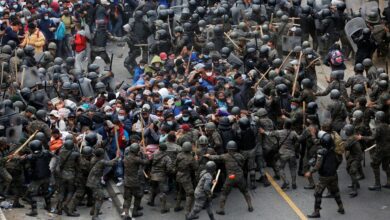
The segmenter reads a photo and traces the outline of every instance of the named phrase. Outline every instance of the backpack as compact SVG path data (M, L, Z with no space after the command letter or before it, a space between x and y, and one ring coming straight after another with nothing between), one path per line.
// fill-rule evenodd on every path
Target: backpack
M344 59L342 54L341 51L337 50L333 50L330 57L331 57L330 61L333 66L339 66L343 64L344 63Z
M332 132L331 136L334 141L335 145L335 150L334 148L335 153L339 155L343 155L345 151L345 144L340 135L336 132Z

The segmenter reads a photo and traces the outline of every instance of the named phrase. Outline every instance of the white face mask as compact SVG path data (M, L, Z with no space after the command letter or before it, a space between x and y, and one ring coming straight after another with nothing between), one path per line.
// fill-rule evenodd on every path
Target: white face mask
M142 104L142 102L136 102L137 107L138 106L141 106Z
M121 121L123 121L125 118L126 117L122 115L118 115L118 119Z
M170 127L171 126L173 125L173 121L167 121L167 123Z
M56 120L52 119L50 119L51 124L55 124L56 122Z
M20 20L22 24L25 24L25 18L21 18L21 20Z
M142 69L146 68L144 66L140 66L140 69L144 70Z
M44 19L47 20L50 18L48 16L44 16Z
M187 122L189 119L189 117L182 117L183 121Z
M212 77L212 72L206 72L206 75L210 77L211 75Z
M46 5L41 5L40 7L43 9L47 8L46 7Z
M106 112L107 117L108 116L112 116L113 114L113 112Z
M18 5L13 5L13 8L16 9L18 8Z

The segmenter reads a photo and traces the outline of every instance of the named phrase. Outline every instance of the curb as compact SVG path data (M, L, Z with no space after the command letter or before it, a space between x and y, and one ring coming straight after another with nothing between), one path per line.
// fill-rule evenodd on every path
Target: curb
M123 195L119 189L116 185L114 181L110 180L107 185L106 189L108 193L112 199L113 204L114 202L115 207L120 215L122 213L122 209L124 201ZM2 220L1 217L0 220Z
M0 209L0 220L7 220L1 208Z

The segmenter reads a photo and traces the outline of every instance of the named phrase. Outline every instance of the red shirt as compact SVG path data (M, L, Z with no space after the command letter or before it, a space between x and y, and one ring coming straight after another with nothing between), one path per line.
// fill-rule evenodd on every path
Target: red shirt
M86 49L87 45L87 38L84 36L78 33L75 36L74 43L75 47L75 51L78 53L84 51Z

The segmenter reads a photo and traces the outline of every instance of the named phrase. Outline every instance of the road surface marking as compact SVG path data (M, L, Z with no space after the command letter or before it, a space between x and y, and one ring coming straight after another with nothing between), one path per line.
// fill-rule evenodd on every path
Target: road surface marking
M298 216L301 220L307 220L307 218L294 202L291 199L280 187L275 181L272 176L267 173L269 172L266 172L266 175L271 184L274 188L280 195L288 204Z

